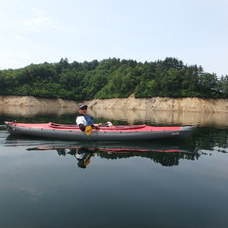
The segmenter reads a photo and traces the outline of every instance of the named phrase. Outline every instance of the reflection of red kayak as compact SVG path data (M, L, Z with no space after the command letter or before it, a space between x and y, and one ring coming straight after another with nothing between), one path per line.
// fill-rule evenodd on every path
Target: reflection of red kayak
M123 153L140 152L165 152L169 153L182 152L187 152L177 149L148 149L128 148L96 148L92 148L88 147L87 150L94 151L101 151L111 153ZM28 150L51 150L68 149L80 149L80 147L71 147L67 148L63 147L36 147Z
M98 129L93 129L92 133L91 135L87 135L74 125L59 124L51 123L36 123L38 124L30 123L25 123L5 122L9 133L12 135L23 135L50 138L68 140L95 140L99 141L122 140L137 140L150 139L180 137L188 137L195 127L191 126L184 126L162 127L156 127L144 125L122 126L105 127L101 127Z

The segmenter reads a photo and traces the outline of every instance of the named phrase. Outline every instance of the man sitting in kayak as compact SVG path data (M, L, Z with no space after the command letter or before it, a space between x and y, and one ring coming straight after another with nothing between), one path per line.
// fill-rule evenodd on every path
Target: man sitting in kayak
M103 124L99 123L100 124L95 124L92 117L88 115L87 114L87 110L88 106L85 104L80 104L78 108L78 114L76 119L76 123L82 131L85 131L86 127L86 126L90 126L97 129L100 127L110 127L114 125L110 122L107 122Z
M87 110L88 106L84 104L80 104L82 105L79 105L78 110L78 114L76 119L76 123L78 127L79 125L80 130L85 131L86 126L91 126L93 128L98 128L102 125L100 124L95 124L92 117L88 115L87 114Z

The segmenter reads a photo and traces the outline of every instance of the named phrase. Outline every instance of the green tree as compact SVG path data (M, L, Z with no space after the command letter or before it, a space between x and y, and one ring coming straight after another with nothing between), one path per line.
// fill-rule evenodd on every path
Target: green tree
M218 84L219 84L218 87L219 90L222 96L222 97L227 98L228 98L228 75L224 76L222 76Z
M204 72L202 67L195 65L191 66L185 65L178 59L169 57L162 61L148 62L143 63L132 60L122 60L115 58L104 59L100 61L94 60L89 62L85 61L81 63L75 61L70 64L67 58L63 58L57 63L32 64L24 68L13 70L12 69L0 71L0 94L17 95L29 95L43 97L72 99L75 100L83 100L97 98L106 98L127 97L134 92L136 97L154 97L158 96L181 97L210 97L214 98L221 97L228 97L228 75L218 78L216 74L212 74Z

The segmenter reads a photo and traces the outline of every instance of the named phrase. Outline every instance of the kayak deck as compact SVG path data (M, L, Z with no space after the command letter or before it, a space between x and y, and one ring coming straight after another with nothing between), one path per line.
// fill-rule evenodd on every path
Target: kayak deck
M116 125L118 126L106 127L100 127L97 129L93 129L93 131L118 131L116 132L123 131L148 131L165 131L180 130L181 127L179 126L173 126L165 127L167 126L162 127L143 125ZM77 131L81 131L80 128L75 125L61 124L51 123L53 122L45 123L23 123L5 122L9 125L17 127L34 128L50 129L67 130L71 129L72 130Z

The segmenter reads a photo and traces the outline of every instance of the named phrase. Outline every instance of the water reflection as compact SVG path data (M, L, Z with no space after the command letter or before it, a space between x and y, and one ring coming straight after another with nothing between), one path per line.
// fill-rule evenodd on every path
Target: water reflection
M195 150L204 150L220 152L228 153L228 129L226 128L221 128L201 127L196 130L192 136L192 142L194 146Z
M132 118L128 112L112 117L117 121L119 117L122 121L148 121L148 124L167 124L186 123L194 121L211 127L198 127L191 137L186 141L158 140L151 142L136 143L132 142L101 142L95 143L69 142L39 139L8 137L6 130L0 130L0 171L1 189L0 193L1 203L1 227L34 227L34 223L38 227L74 227L76 223L81 227L98 227L102 226L121 227L138 227L142 226L167 227L183 227L187 224L192 227L227 227L227 205L224 200L227 196L228 180L227 176L228 130L226 120L216 120L212 115L208 121L206 116L189 116L182 122L182 115L172 114L163 117L163 112L159 114L136 112ZM22 122L55 122L70 123L74 121L74 114L60 116L50 115L35 117L20 116L15 113L16 118L9 116L0 116L0 125L4 123L3 121L16 119ZM90 214L90 220L85 222L82 218ZM104 118L111 119L104 111ZM101 118L98 114L94 113L96 118ZM73 217L70 212L77 212Z
M85 168L90 164L91 157L96 155L102 158L107 159L121 159L125 158L138 157L147 158L153 161L153 162L161 164L163 166L175 166L179 165L180 160L183 159L193 160L198 159L198 154L193 152L187 151L183 151L176 149L159 150L158 148L157 150L151 149L139 149L141 150L133 149L126 149L120 148L122 149L100 148L82 148L84 147L77 149L70 149L67 153L66 149L57 149L58 154L65 155L69 154L74 156L77 160L78 167Z
M180 161L184 159L190 160L194 160L198 159L200 155L195 151L190 142L186 141L157 140L150 142L147 141L134 143L130 142L98 142L94 143L89 142L85 143L75 142L45 141L39 141L39 142L31 140L14 138L11 136L7 138L5 146L26 146L28 151L45 151L49 150L52 151L56 151L58 155L63 156L72 156L76 161L77 165L81 168L85 168L91 163L92 157L97 156L103 159L119 159L135 157L147 158L156 163L158 163L164 166L175 166L179 165Z

